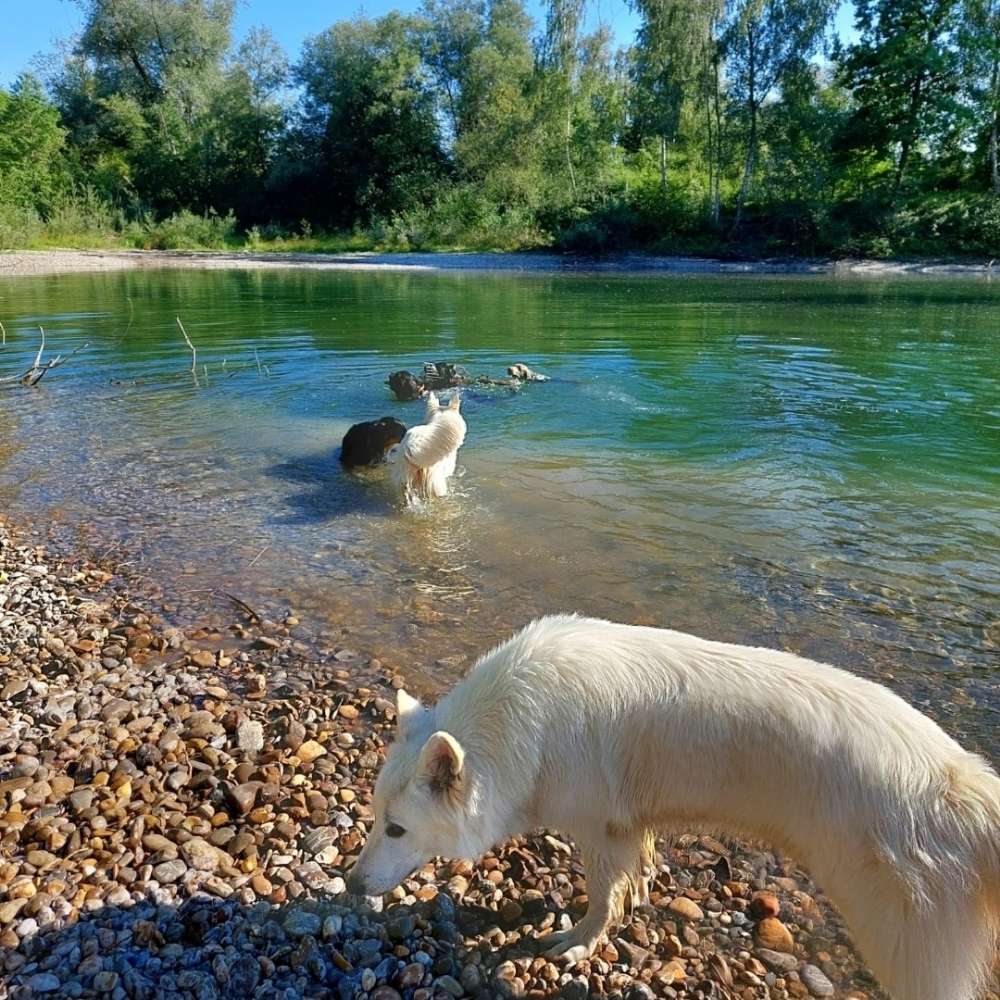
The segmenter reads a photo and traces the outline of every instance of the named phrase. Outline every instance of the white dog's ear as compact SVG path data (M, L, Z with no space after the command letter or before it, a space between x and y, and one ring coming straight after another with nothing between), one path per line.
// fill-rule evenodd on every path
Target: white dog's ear
M432 413L437 412L440 408L439 398L435 392L431 391L428 395L427 402L427 412Z
M401 688L397 692L396 701L397 723L400 730L404 731L410 728L427 710L418 699L414 698Z
M460 396L457 389L452 395L448 405L448 409L457 411L460 407Z
M454 791L461 780L465 753L458 741L450 734L444 731L438 731L431 735L422 748L419 761L418 771L429 784L433 793L442 794Z

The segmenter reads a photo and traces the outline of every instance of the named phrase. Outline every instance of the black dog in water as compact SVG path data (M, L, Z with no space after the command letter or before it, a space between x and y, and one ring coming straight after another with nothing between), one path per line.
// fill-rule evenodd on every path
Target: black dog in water
M383 461L389 448L401 441L407 429L401 422L392 417L387 416L375 421L368 421L356 424L350 427L343 439L340 458L342 464L349 468L372 465Z
M402 401L410 401L420 398L427 392L428 388L425 382L419 379L412 373L405 370L390 373L387 383L396 397Z
M400 401L410 401L420 398L430 391L439 391L449 388L463 386L502 386L516 389L528 382L540 382L549 381L548 377L534 371L521 362L507 367L508 378L494 378L483 374L473 377L462 367L453 363L441 361L434 363L424 363L422 379L405 369L391 373L385 382Z

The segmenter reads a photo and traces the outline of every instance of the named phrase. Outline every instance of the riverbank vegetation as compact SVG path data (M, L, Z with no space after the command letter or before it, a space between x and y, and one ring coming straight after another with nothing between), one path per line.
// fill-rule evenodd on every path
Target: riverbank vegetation
M831 34L836 0L631 0L641 24L630 44L616 49L608 29L587 30L586 0L549 0L544 24L534 24L521 0L425 0L418 12L344 19L308 40L291 60L263 27L234 43L234 0L78 0L85 12L83 29L41 76L24 76L0 96L0 248L60 246L237 247L288 249L509 249L547 246L593 253L635 247L671 253L1000 256L1000 0L859 0L855 7L857 42L844 46Z

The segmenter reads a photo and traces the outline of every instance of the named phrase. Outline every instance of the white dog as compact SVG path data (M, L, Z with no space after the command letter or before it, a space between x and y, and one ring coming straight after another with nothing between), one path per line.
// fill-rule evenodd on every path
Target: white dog
M385 892L434 856L473 858L509 836L543 826L571 834L581 847L588 880L589 910L573 930L550 936L551 952L574 962L590 955L610 922L621 917L625 892L641 868L651 831L720 830L765 840L799 858L840 907L864 956L895 1000L972 1000L985 983L1000 921L1000 779L982 758L966 751L928 719L885 688L838 669L783 652L713 642L676 632L573 617L548 617L535 622L479 661L468 676L432 709L399 691L399 733L374 789L374 827L349 879L350 890L368 894Z
M409 501L415 498L430 499L447 496L448 480L455 472L457 453L464 441L467 429L466 424L459 411L460 399L457 390L452 396L447 407L442 408L435 393L431 392L428 397L425 423L410 428L399 444L390 449L387 456L393 481Z

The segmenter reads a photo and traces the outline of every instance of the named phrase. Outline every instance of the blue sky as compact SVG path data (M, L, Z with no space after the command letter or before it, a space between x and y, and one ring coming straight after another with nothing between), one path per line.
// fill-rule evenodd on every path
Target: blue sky
M334 21L361 11L371 16L377 16L391 9L413 10L419 6L419 0L368 0L362 4L350 0L242 0L238 7L236 33L239 38L253 25L268 26L292 58L296 56L304 39L326 28ZM82 22L80 8L67 0L0 0L5 19L4 39L0 46L0 86L9 85L19 73L29 68L33 57L52 53L58 40L71 38ZM625 0L591 0L591 20L595 22L599 19L611 24L621 42L627 41L634 32L636 21ZM837 29L844 40L852 40L850 0L845 0L837 18ZM527 0L534 15L540 18L544 0Z

